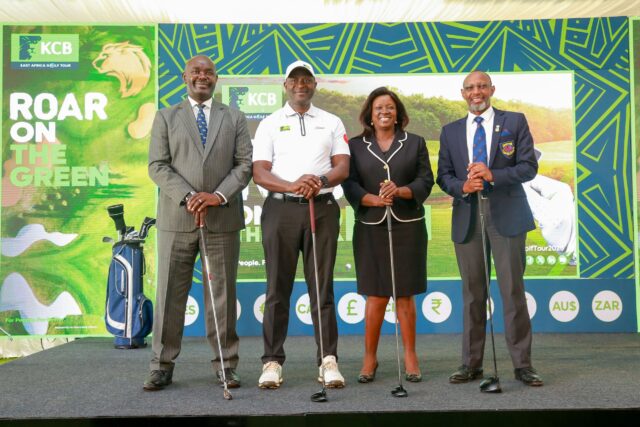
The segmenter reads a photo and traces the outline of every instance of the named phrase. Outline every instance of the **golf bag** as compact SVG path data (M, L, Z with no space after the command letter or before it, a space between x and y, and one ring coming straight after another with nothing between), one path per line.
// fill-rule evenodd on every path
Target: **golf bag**
M152 302L146 298L143 292L143 277L145 273L145 262L141 240L122 240L115 243L112 250L112 257L109 269L105 315L106 329L115 336L115 347L121 349L132 349L146 346L145 337L152 331L153 315Z

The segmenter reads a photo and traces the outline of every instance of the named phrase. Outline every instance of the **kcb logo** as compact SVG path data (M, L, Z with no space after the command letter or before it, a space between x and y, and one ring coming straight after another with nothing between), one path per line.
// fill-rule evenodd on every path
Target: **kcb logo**
M619 296L614 291L604 290L595 295L592 301L592 309L595 316L600 320L604 322L611 322L619 318L622 313L622 302Z
M352 324L356 324L362 321L364 317L366 301L362 296L353 292L345 294L339 301L338 306L338 312L341 319L347 323Z
M576 296L572 293L568 291L559 291L552 296L549 303L549 310L552 316L557 320L561 322L569 322L576 318L579 312L579 302Z
M311 306L309 296L306 292L305 294L300 297L297 301L295 305L295 312L298 318L304 323L308 325L312 325L312 317Z
M79 34L11 34L11 62L13 68L76 68L79 60Z
M247 96L247 102L249 106L272 106L276 105L277 101L277 97L275 93L257 92L259 93L249 93Z
M238 109L243 112L249 114L268 114L273 112L282 106L283 101L282 94L282 87L278 85L226 85L222 87L222 102L229 105L231 108Z

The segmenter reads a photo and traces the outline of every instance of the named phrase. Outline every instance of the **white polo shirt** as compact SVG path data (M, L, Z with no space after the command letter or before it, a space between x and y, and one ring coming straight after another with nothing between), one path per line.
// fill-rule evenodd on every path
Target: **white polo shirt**
M305 174L324 175L332 168L331 161L331 156L344 154L349 155L348 139L342 121L336 116L311 105L308 111L301 115L294 111L287 102L284 107L276 111L264 119L258 126L253 143L253 161L267 161L272 163L271 172L279 178L292 182ZM321 189L321 193L332 192L331 188Z

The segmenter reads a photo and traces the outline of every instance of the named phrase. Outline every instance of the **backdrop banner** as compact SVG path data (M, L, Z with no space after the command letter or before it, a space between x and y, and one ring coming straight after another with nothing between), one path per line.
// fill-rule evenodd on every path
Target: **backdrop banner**
M130 226L148 216L155 217L155 187L147 177L146 166L151 124L156 110L155 26L30 26L3 26L2 123L2 177L0 311L0 325L12 335L105 335L104 318L107 274L111 252L110 245L101 243L103 236L116 237L115 228L105 209L109 205L122 203ZM153 267L155 240L153 231L147 242L147 264ZM146 276L147 292L153 296L154 268L150 268Z

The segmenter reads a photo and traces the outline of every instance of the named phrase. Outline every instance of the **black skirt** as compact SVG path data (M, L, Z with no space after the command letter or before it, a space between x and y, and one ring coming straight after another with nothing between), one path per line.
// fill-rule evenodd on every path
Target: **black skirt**
M366 225L356 220L353 237L353 244L358 293L363 295L380 296L392 296L391 274L388 233L386 221L378 225ZM396 293L398 297L412 296L426 291L427 234L424 219L418 221L408 222L392 222L392 232Z

